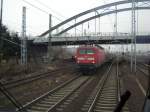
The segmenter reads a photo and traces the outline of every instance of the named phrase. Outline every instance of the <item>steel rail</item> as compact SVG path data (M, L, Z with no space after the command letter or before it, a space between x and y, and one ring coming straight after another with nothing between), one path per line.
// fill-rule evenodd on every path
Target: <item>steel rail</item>
M124 112L129 112L129 108L128 108L126 103L123 108L120 108L120 103L122 102L121 99L121 89L122 91L121 81L119 75L119 62L117 61L116 73L117 85L117 97L118 103L114 111L115 112L119 112L117 111L121 112L119 111ZM121 109L121 110L120 111L120 109Z
M69 97L73 94L76 92L74 91L76 91L80 88L85 84L87 84L85 83L89 81L90 77L88 79L81 83L81 85L80 85L71 92L62 98L60 101L50 108L49 108L47 112L54 111L55 111L55 110L59 104L60 104Z
M141 68L137 66L137 70L138 70L143 73L146 77L149 77L149 74L145 73Z
M16 111L21 111L25 110L32 105L33 105L38 102L45 98L51 94L57 91L66 86L72 82L82 76L80 75L78 76L77 76L66 82L61 85L60 85L52 90L51 90L48 92L44 94L30 102L24 105L23 108L22 108Z
M60 91L62 90L59 91L59 90L55 92L50 95L49 95L48 99L49 101L47 102L51 103L53 104L48 104L47 106L47 103L40 102L36 103L39 105L34 105L33 104L34 108L31 106L28 110L34 111L35 110L39 110L39 108L43 111L41 112L46 111L44 112L49 112L55 109L57 105L58 105L66 99L71 95L77 90L87 81L91 78L89 77L81 77L78 79L79 81L78 83L77 80L75 82L71 82L72 84L70 85L74 87L71 88L67 84L66 87L62 88L60 88L64 90ZM66 88L67 86L67 88L69 87L69 89L66 90L68 91L66 92L65 93L66 89L63 88ZM46 99L43 99L44 102ZM82 82L81 80L82 78ZM62 95L59 95L60 94ZM57 96L58 95L60 96Z
M142 66L146 68L145 69L149 70L150 69L150 65L140 62L137 63L140 65L144 65Z
M6 83L2 83L3 85L3 87L4 85L6 89L8 89L22 85L23 85L30 82L43 78L50 76L50 74L53 74L61 72L59 71L64 69L65 68L61 69L56 69L58 70L49 71L38 73L38 75L35 75L28 77L20 79Z
M98 91L89 109L88 112L92 112L93 109L96 103L96 101L97 101L99 96L106 81L112 68L113 63L112 63L107 72L105 75L104 74L101 80L100 79L99 86L100 86Z
M99 90L100 86L101 86L101 82L102 78L106 75L108 71L111 66L112 63L108 63L110 64L107 66L107 70L106 68L105 71L101 74L100 75L101 77L97 83L95 87L92 91L92 92L86 101L83 105L81 109L82 112L87 112L89 109L94 100L98 90Z
M150 65L146 64L143 65L147 67L150 68Z
M119 75L119 69L118 60L117 62L116 72L117 82L117 93L118 97L118 101L119 103L121 99L120 96L121 98L121 93L120 88L121 88Z
M109 110L110 111L114 111L116 106L117 106L118 100L117 102L119 96L118 95L118 90L116 90L121 88L118 86L118 82L117 73L113 74L109 72L112 70L110 70L107 75L106 74L103 78L99 89L91 106L88 111L88 112L99 111L105 111ZM126 106L121 110L128 112L129 112L129 110ZM118 67L115 71L117 70L118 73Z

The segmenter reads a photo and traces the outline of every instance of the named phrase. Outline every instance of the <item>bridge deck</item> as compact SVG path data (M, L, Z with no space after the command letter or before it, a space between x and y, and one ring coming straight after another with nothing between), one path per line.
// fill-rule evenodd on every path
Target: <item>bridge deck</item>
M86 43L93 44L118 44L122 43L126 44L131 43L131 38L133 37L129 36L123 35L125 36L114 36L116 37L112 36L86 36L70 37L52 37L51 39L52 45L73 45L88 44ZM136 39L137 43L150 43L150 35L146 35L148 36L137 36ZM48 42L48 38L36 38L34 41L35 44L47 44Z

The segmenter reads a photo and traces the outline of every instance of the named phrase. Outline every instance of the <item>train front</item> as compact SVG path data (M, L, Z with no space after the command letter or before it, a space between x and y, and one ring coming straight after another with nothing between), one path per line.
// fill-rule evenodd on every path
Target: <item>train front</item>
M76 56L76 62L80 70L83 70L81 71L86 70L87 71L88 70L95 69L98 65L97 55L97 51L96 48L92 47L80 47L77 49Z

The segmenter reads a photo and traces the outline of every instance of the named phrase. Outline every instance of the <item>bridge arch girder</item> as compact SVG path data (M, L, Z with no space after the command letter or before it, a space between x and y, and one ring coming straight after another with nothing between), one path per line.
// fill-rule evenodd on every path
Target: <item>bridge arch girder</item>
M131 8L125 8L123 9L122 9L111 11L104 13L99 14L95 16L90 17L79 22L73 25L72 25L69 27L65 29L57 34L55 35L58 36L68 31L77 26L89 21L96 18L105 16L111 14L118 12L116 13L128 11L133 9ZM150 10L150 7L135 7L135 10Z
M50 32L51 32L56 29L68 23L73 20L83 16L90 13L94 12L94 11L107 8L120 5L125 4L132 3L132 0L125 0L121 1L115 2L100 6L87 10L76 15L71 17L60 23L54 26L49 30L46 31L39 36L41 37L46 35ZM135 2L143 2L150 1L150 0L135 0Z

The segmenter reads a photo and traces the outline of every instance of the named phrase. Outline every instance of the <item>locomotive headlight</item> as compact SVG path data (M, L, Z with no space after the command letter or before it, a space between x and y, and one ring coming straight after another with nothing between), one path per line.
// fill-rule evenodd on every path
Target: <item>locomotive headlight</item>
M94 60L94 58L87 58L87 60Z
M80 60L84 60L86 58L80 57L76 59Z

